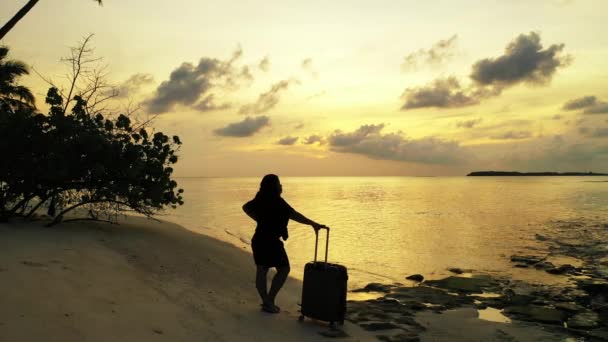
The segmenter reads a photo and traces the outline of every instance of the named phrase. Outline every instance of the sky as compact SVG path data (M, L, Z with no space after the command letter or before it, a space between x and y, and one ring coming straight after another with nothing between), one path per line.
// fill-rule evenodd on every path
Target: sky
M41 111L49 81L65 87L67 67L61 60L88 35L93 34L90 44L108 82L118 93L103 110L111 114L135 109L134 118L153 118L152 127L169 135L178 135L183 143L174 175L195 177L256 176L273 173L283 176L459 176L475 170L572 171L608 172L608 37L607 2L602 0L555 0L315 1L238 1L162 0L134 1L103 0L103 7L90 0L42 0L0 42L11 49L10 58L24 61L35 71L21 81L34 90ZM25 4L26 0L5 0L0 3L0 22L4 23Z

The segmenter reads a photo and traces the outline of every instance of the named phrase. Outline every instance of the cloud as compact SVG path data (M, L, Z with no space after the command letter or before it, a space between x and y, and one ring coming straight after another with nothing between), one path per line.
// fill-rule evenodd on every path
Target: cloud
M145 85L150 84L154 82L154 77L150 74L142 73L138 73L133 75L128 79L117 87L117 97L122 98L126 98L133 95L138 92L141 87Z
M455 56L455 49L457 41L457 35L454 35L447 39L438 41L429 49L421 49L406 56L405 56L401 67L403 71L414 69L421 65L430 65L435 66L443 63Z
M215 134L220 136L241 137L245 137L252 136L264 127L269 125L269 117L265 116L259 116L254 118L250 117L246 118L242 121L230 124L225 127L214 130Z
M242 47L239 45L233 53L230 60L229 59L228 63L231 64L237 60L241 57L242 57L243 53Z
M291 80L283 80L272 85L270 89L266 92L259 95L257 101L252 104L243 105L239 110L239 114L260 114L266 112L275 107L278 103L280 99L280 92L287 90L290 85L293 81Z
M540 138L492 146L487 144L485 148L488 156L495 160L497 154L501 156L500 164L513 169L533 171L592 171L606 169L608 165L608 146L602 143L604 139L588 139L583 143L578 142L571 137L560 135L555 135Z
M338 130L328 137L330 148L333 152L348 153L352 153L364 155L374 159L390 160L431 164L462 163L465 159L465 155L458 143L449 141L443 141L433 137L428 137L420 139L408 139L404 137L399 133L381 134L384 124L378 125L363 125L353 132L347 133Z
M558 135L554 135L552 138L554 144L562 144L564 143L564 139L563 135L559 134Z
M579 127L578 132L582 135L592 138L603 138L608 137L608 127L598 127L593 129L588 127Z
M608 146L595 145L591 144L575 144L566 147L561 150L553 151L547 151L544 157L551 161L553 165L562 163L567 170L583 171L595 169L601 167L606 168L606 163L605 162L608 155Z
M477 118L479 119L474 119L462 121L460 121L456 123L456 127L461 128L472 128L483 121L482 120L481 118Z
M279 140L277 143L281 145L292 145L296 143L299 138L298 137L294 137L288 136L289 137L285 137Z
M491 139L502 140L517 140L524 139L532 137L532 133L529 131L507 131L509 132L498 134L499 135L494 135L490 137Z
M532 31L529 35L521 34L507 46L503 55L495 58L488 58L480 60L473 64L472 71L469 76L470 84L465 87L455 77L439 78L425 86L406 89L401 98L405 101L400 110L428 107L450 108L468 106L478 104L483 99L500 95L504 89L520 83L543 85L550 82L557 69L568 65L571 59L569 55L561 56L565 44L552 45L544 50L540 42L540 37L538 33Z
M311 95L306 98L306 101L310 101L310 100L318 98L323 96L327 93L326 92L325 90L318 92Z
M458 81L455 77L450 77L443 79L437 79L430 84L425 86L413 88L407 88L401 97L405 102L401 108L403 110L418 108L429 107L449 108L460 107L476 104L480 101L475 93L470 93L467 89L463 89Z
M475 129L469 133L469 138L476 139L509 140L521 140L534 137L533 136L534 127L531 125L536 121L517 119L512 119L510 120L487 122L483 125L474 124Z
M540 40L540 35L536 32L531 32L527 35L521 34L506 47L504 55L496 58L489 58L483 59L475 63L472 68L471 79L479 85L486 86L494 86L502 88L523 82L538 84L546 84L550 82L553 76L559 67L563 67L569 64L570 60L570 56L560 56L565 44L554 44L544 50Z
M364 125L359 128L355 131L351 133L343 133L339 130L334 133L329 139L331 146L335 146L339 147L344 146L354 145L364 140L367 136L379 134L382 129L384 128L384 124L377 125Z
M608 155L608 146L595 143L585 143L564 144L552 146L548 149L540 151L542 154L537 158L528 161L529 164L537 163L546 165L545 169L551 168L555 170L556 166L569 171L584 171L602 168L606 169L606 162Z
M604 114L608 113L608 102L598 101L597 96L586 96L578 98L566 102L562 107L562 109L568 111L572 111L582 109L584 114Z
M608 137L608 128L606 127L602 127L600 128L595 128L591 134L590 135L591 137L598 138Z
M563 106L562 109L568 111L576 110L584 108L595 105L597 102L597 98L594 96L586 96L582 97L567 101Z
M318 72L314 69L313 65L313 61L312 58L305 58L301 63L301 68L306 71L310 73L310 75L314 78L318 78Z
M308 136L304 142L304 144L310 145L318 142L320 144L324 144L324 139L322 136L318 135L310 135L309 138Z
M223 61L213 58L202 57L197 65L186 62L171 72L168 80L164 81L158 86L154 95L143 103L150 113L158 114L167 112L171 110L177 105L192 106L198 101L200 97L205 95L214 87L220 85L235 86L235 80L247 78L247 73L237 71L233 65L236 60L242 55L242 51L239 47L228 61Z
M608 103L604 102L598 102L595 106L589 107L585 109L583 113L586 114L604 114L608 113Z
M247 66L243 66L241 69L240 75L239 76L243 79L250 82L254 79L249 67Z
M205 97L197 104L193 107L193 108L202 112L206 112L227 109L231 107L229 103L224 103L219 105L215 103L214 98L215 100L214 94L210 94Z
M195 103L200 96L211 88L211 79L219 67L219 61L211 59L203 58L196 67L189 63L184 63L170 74L169 80L161 83L157 89L155 96L146 102L149 112L154 113L161 113L166 112L173 108L175 104L191 105Z
M506 127L513 127L530 126L530 125L535 122L533 120L517 119L510 119L512 120L507 120L490 125L485 126L484 129L489 130L499 129L503 129Z
M301 63L301 65L302 69L309 70L312 66L312 58L305 58Z
M270 67L270 61L268 56L266 56L259 62L258 67L259 69L264 72L268 72Z

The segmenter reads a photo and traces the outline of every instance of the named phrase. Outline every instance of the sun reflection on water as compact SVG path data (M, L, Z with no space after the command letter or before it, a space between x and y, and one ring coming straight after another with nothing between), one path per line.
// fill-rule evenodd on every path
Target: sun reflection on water
M346 265L349 270L349 289L359 288L370 282L405 282L405 277L418 273L431 280L453 275L447 270L454 267L480 272L506 273L517 279L533 281L543 277L542 282L562 283L562 278L531 269L515 269L509 259L512 254L549 254L545 243L536 238L556 235L551 223L557 220L575 220L584 221L588 218L607 221L608 191L579 177L432 177L282 177L283 197L297 210L313 220L331 226L328 261ZM185 205L168 213L168 218L194 231L199 231L247 248L256 224L241 211L241 206L256 194L260 178L184 178L177 180L185 190ZM293 222L289 224L290 237L285 244L292 266L292 275L301 279L305 263L313 259L315 235L310 227ZM319 257L324 256L325 236L321 234Z

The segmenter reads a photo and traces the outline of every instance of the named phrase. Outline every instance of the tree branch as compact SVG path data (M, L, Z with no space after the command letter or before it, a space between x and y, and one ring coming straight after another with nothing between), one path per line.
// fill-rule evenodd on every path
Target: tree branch
M88 63L88 61L82 59L87 55L93 51L86 48L87 44L94 35L90 33L90 35L86 37L79 47L73 48L71 52L72 56L65 61L72 62L72 77L70 88L63 111L64 116L70 103L72 101L71 98L76 86L79 77L85 63Z

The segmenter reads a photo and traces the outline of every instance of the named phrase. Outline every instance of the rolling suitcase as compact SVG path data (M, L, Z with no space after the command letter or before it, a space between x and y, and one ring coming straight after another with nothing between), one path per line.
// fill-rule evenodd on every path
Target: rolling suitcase
M329 322L332 328L338 323L343 324L346 311L346 296L348 275L346 267L341 265L329 263L327 261L329 238L329 230L327 230L327 234L325 256L325 262L317 261L318 237L318 231L316 231L315 254L315 258L313 262L309 262L305 266L301 302L301 314L299 320L301 321L306 317Z

